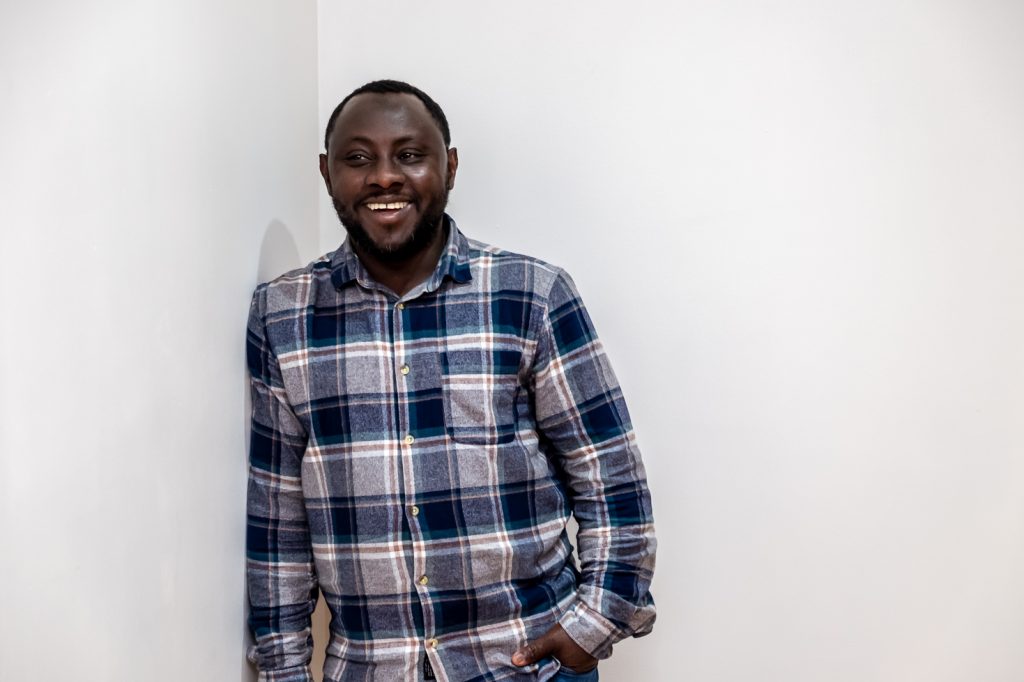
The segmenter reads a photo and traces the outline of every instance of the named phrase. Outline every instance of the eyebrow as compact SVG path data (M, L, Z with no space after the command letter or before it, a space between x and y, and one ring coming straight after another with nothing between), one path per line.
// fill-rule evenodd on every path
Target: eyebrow
M346 144L361 143L369 145L375 144L375 141L363 136L355 136L353 137L342 139L342 144ZM406 144L410 142L417 142L418 138L414 135L407 135L395 139L393 142L394 145L399 145Z

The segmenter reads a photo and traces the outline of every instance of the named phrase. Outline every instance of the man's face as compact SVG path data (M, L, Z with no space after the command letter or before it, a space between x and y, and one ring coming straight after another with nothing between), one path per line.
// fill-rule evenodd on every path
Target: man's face
M326 155L320 156L320 169L340 220L352 239L358 253L383 262L401 262L429 247L441 226L449 190L453 187L457 163L456 149L446 150L442 133L424 105L413 94L363 94L352 97L336 120Z

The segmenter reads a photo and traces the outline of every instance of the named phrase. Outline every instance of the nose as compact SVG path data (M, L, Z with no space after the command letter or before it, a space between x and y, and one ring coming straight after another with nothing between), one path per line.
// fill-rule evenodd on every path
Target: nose
M372 166L366 179L367 183L381 187L386 188L401 184L404 177L399 166L390 158L385 157L380 159Z

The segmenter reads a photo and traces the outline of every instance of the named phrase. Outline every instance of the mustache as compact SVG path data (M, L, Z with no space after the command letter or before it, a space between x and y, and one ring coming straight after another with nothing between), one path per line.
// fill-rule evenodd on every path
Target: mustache
M405 202L416 204L418 197L414 194L399 194L384 192L377 192L361 197L356 204L362 204L378 202L382 203Z

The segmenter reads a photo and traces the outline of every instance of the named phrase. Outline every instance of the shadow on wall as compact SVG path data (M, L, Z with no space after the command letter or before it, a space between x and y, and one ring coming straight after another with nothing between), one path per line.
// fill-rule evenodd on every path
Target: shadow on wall
M275 218L266 227L263 237L256 266L256 282L262 283L270 280L288 271L302 266L296 241L286 225ZM248 595L243 594L243 622L242 645L243 656L240 682L254 682L258 679L255 666L248 661L245 656L253 642L247 623L248 615ZM241 454L244 463L240 475L246 476L247 456L249 444L249 425L251 417L251 403L247 378L243 383L244 401L245 407L242 424L246 452ZM241 558L244 572L244 557ZM243 579L243 591L246 583Z

